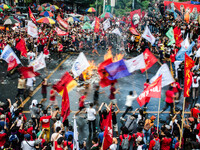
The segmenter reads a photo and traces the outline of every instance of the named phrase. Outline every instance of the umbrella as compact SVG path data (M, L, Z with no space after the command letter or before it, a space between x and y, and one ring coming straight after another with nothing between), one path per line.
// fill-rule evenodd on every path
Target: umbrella
M55 5L51 5L51 6L46 8L45 10L50 11L50 10L53 11L57 11L55 10L59 9L59 7Z
M90 23L87 22L83 25L82 29L85 29L83 30L88 29L92 29L92 25Z
M69 17L68 19L67 17L67 22L71 22L72 23L76 21L79 22L80 20L78 18L74 17Z
M38 5L37 10L40 11L44 11L45 8L42 6Z
M4 25L9 25L17 23L20 23L15 19L9 18L5 20Z
M55 15L49 11L43 11L45 12L41 12L40 15L41 16L49 17L53 17Z
M88 8L87 7L86 12L96 12L96 10L92 7Z
M56 21L48 17L44 17L40 18L36 21L39 23L53 24L55 24Z
M52 5L49 3L45 3L41 5L44 7L48 7Z
M81 19L79 20L84 21L90 21L90 18L87 16L83 16L79 18Z
M0 8L6 9L10 9L11 7L10 6L5 4L2 4L1 3Z
M104 18L113 18L113 15L111 13L107 12L104 13L99 17Z
M74 17L82 17L82 15L78 14L77 14L71 13L73 14L69 14L69 16Z
M5 10L2 8L0 8L0 12L3 12Z

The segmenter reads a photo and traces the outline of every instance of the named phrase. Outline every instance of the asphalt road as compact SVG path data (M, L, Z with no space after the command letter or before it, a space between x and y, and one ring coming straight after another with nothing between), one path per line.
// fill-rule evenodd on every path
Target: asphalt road
M43 77L49 76L48 82L56 83L66 71L70 71L74 60L78 57L78 53L72 54L74 53L68 53L63 55L63 59L58 61L57 56L53 56L52 60L47 62L48 75L46 74L44 70L40 70L41 76L35 78L37 80L35 89L38 89L32 97L26 101L24 108L25 112L29 111L29 107L33 99L40 101L42 97L41 90L39 86L41 82ZM143 85L146 79L145 73L142 74L140 71L137 71L130 76L122 78L118 80L118 85L117 85L120 89L120 93L116 97L118 101L119 110L124 111L125 109L125 105L124 107L126 96L131 90L135 90L138 95L143 91ZM15 101L14 98L17 93L17 80L19 74L15 73L9 77L5 77L5 75L1 76L0 81L1 81L0 86L0 92L1 90L0 99L4 102L6 98L10 98L12 100L12 104ZM82 93L80 88L74 88L69 94L70 103L70 107L73 112L69 115L70 124L74 125L73 124L72 117L74 114L74 112L78 110L78 100ZM86 121L83 117L77 116L77 122L79 135L79 139L86 140L90 143L88 143L90 146L91 142L88 136L88 126ZM152 111L157 112L158 107L159 99L151 98L150 102L148 105L148 111ZM103 60L103 56L107 51L100 51L101 56L96 57L98 56L86 55L88 60L94 60L97 66ZM109 104L108 94L109 96L109 87L99 90L107 92L104 94L100 94L99 103L105 102ZM150 78L156 73L160 66L160 64L156 63L148 71L148 77ZM165 98L165 91L169 88L165 86L162 90L161 107L161 111L165 104L164 100ZM87 100L87 101L92 102L93 100L93 95L94 89L92 84L89 90L89 94ZM161 121L165 122L170 115L165 113L160 115ZM139 108L137 101L133 101L133 109ZM181 97L180 103L175 106L180 108L182 108L183 97ZM189 107L190 101L186 101L186 111L189 111ZM129 55L129 57L133 57L139 54L136 52ZM49 94L47 100L43 105L47 106L49 101ZM61 97L57 97L58 102L61 107ZM119 123L120 121L119 119L122 114L120 113L117 117ZM157 116L157 113L155 114L149 114L149 116L153 115ZM26 116L29 118L29 114L27 112ZM48 87L48 91L50 91L50 87ZM97 124L98 122L98 117L97 118ZM63 60L66 58L65 62ZM59 63L61 65L58 67ZM23 61L26 63L26 60ZM119 127L120 129L120 122ZM115 51L112 52L115 53Z

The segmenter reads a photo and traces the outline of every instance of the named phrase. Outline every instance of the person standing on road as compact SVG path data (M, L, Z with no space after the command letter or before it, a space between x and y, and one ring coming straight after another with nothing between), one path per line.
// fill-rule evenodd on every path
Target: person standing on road
M133 91L129 91L129 95L126 96L126 104L125 102L126 109L121 118L120 116L120 119L124 121L125 119L124 120L125 115L129 112L128 111L133 109L132 106L133 99L134 101L137 97L137 95L136 91L134 91L134 95L133 96Z
M24 96L24 100L25 98L24 91L26 87L26 80L22 74L18 80L18 84L17 89L18 87L18 92L16 96L18 98L21 96L19 95L23 95Z
M90 103L90 107L86 109L87 117L89 128L89 133L91 136L92 131L93 133L94 134L95 134L96 122L96 111L93 107L93 103ZM92 126L94 127L91 127Z
M147 109L147 106L150 100L150 97L146 97L145 99L145 103L144 108ZM149 83L149 79L146 79L146 82L144 84L144 89L145 91L146 87L147 89L150 84Z
M57 97L58 95L54 87L54 85L50 91L50 101L48 106L46 107L50 107L50 106L54 105L55 108L58 107L58 103L56 99L56 95Z
M32 95L34 88L33 88L35 85L36 80L35 77L31 77L33 78L27 78L26 87L26 92L28 96L32 96Z
M112 103L115 104L117 103L117 101L115 97L115 94L118 94L116 93L120 94L119 89L116 89L115 87L115 83L111 83L110 92L109 98Z
M79 109L75 114L75 116L83 110L85 110L85 105L84 104L85 100L87 97L88 93L86 92L85 91L84 95L79 98Z

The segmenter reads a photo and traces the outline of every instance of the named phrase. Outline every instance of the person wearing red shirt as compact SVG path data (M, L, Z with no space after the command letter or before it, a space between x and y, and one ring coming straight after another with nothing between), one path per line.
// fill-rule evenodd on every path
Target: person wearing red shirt
M175 56L174 51L172 51L170 57L171 62L172 66L174 72L175 71L175 67L174 63L176 59L175 57L176 55Z
M165 100L166 104L162 111L161 110L161 114L163 112L170 106L171 116L173 114L174 102L175 95L174 94L172 85L171 87L170 85L169 90L167 90L165 94L166 94L166 99Z
M122 150L121 144L122 144L123 139L128 138L128 140L130 145L131 135L127 134L129 133L127 128L124 128L122 132L123 132L123 134L119 136L120 142L119 146L119 150ZM129 149L129 148L128 147L128 149Z
M198 103L196 103L194 108L191 109L191 116L197 119L198 118L198 114L200 113L199 107L200 109L200 104Z
M79 98L79 109L75 114L75 116L80 112L85 109L84 102L88 94L89 93L85 92L84 95Z
M146 97L145 99L145 103L144 108L147 109L147 106L150 100L150 97ZM149 85L149 79L146 79L146 82L144 84L144 91Z
M47 110L45 110L43 111L44 115L45 116L40 117L40 126L39 124L40 128L42 125L42 131L44 128L44 132L46 133L46 140L49 141L50 135L50 120L52 117L52 109L51 111L51 115L49 116L47 116ZM44 133L42 136L44 140Z
M61 137L56 140L58 141L55 141L55 150L64 150L65 149L64 144L64 139L65 138Z
M179 83L177 78L176 78L174 83L173 84L173 91L175 95L175 101L178 102L179 102L179 98L180 92L182 89Z
M6 134L1 126L0 127L0 148L4 148L3 147L6 142L6 138L7 134ZM6 130L6 126L4 126L5 131Z
M115 104L117 103L117 101L115 97L116 92L117 93L120 93L118 88L117 90L115 87L115 83L111 83L110 92L109 98L112 103Z
M50 91L50 97L49 101L50 99L49 104L47 107L49 107L53 105L54 105L55 109L56 108L58 107L58 103L56 99L56 96L58 96L56 90L54 86L53 86L51 90Z
M158 138L158 134L156 133L153 134L154 139L151 140L149 145L149 149L147 150L154 150L155 145L156 147L156 143L158 140L159 144L160 147L160 139Z
M168 131L166 133L165 131L165 136L166 137L162 138L161 142L162 140L161 145L161 150L170 150L171 143L172 139L171 138L170 139L171 135Z

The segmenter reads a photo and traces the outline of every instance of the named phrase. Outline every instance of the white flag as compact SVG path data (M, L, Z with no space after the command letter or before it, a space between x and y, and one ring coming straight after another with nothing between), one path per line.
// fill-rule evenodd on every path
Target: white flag
M41 52L39 56L33 61L30 62L29 66L33 66L35 72L36 71L42 69L46 67L45 59L45 55Z
M157 75L155 75L150 79L150 83L154 82L162 73L162 87L163 87L170 84L174 82L174 78L172 77L171 73L167 64L163 64L159 69L156 74Z
M129 72L130 73L134 72L136 70L141 69L146 67L145 64L143 53L139 55L138 56L131 59L127 60L124 61L127 68Z
M112 33L116 34L120 36L121 36L121 33L119 29L117 28L113 30Z
M190 45L188 35L188 33L185 39L181 44L181 47L184 47L185 49L189 49L188 48Z
M31 22L33 21L29 21L28 24L28 34L35 38L39 37L38 36L38 32L37 27L34 23Z
M17 56L9 45L6 45L1 55L1 58L7 62L8 63L12 62L14 59L16 60L17 64L21 64L21 62Z
M153 45L155 41L155 38L151 33L147 25L144 32L142 35L142 37L151 43L151 45Z
M200 57L200 48L199 48L196 53L195 57Z
M76 150L74 149L79 150L78 136L77 126L75 117L74 119L74 133L73 146L73 150Z
M178 78L178 73L177 69L178 69L180 64L181 64L182 61L175 61L174 64L175 66L175 70L176 78Z
M93 29L95 26L95 20L94 20L91 25Z
M82 72L90 66L90 65L87 60L87 59L84 54L85 53L81 52L75 61L72 67L72 71L75 77L79 76Z
M108 19L106 19L103 23L103 27L105 31L111 26L110 24L110 20Z

